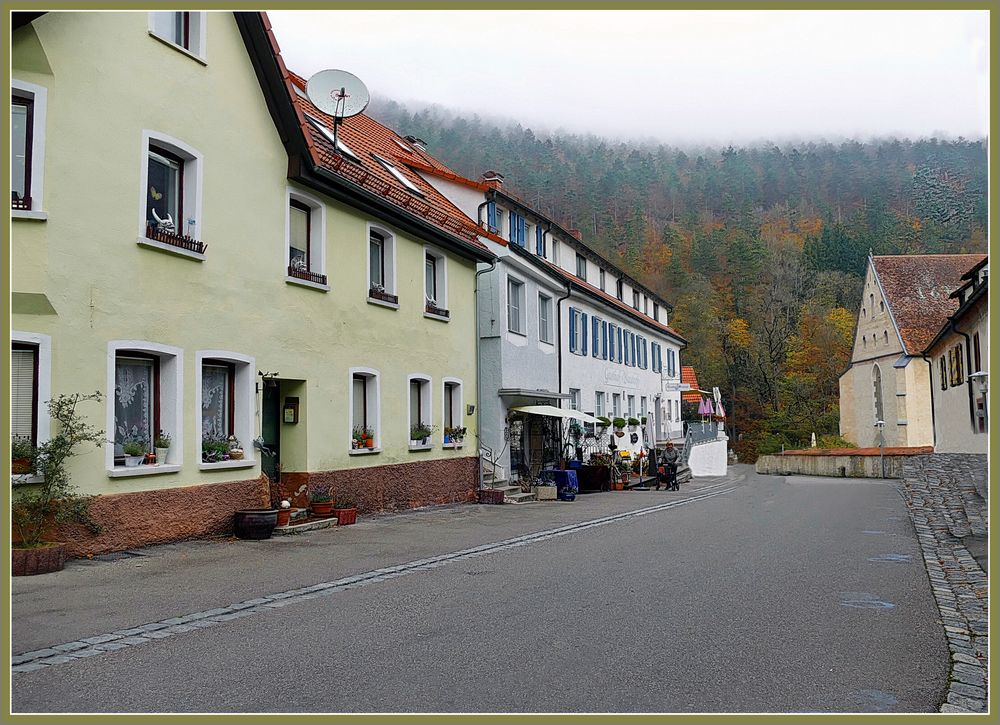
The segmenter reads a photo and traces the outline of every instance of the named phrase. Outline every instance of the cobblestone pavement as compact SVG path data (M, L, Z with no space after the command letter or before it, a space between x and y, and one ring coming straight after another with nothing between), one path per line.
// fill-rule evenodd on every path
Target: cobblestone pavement
M914 457L905 464L900 490L908 508L916 531L951 653L951 673L946 701L940 708L940 712L986 712L988 696L988 576L961 540L965 537L986 536L988 523L987 490L987 464L985 455L936 454Z

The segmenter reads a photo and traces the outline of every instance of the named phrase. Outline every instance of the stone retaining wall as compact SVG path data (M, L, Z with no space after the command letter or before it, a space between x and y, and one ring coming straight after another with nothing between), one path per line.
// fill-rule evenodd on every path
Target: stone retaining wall
M866 478L883 478L879 455L799 455L787 454L762 455L756 461L756 472L760 474L781 475L807 475L831 477ZM899 455L884 455L885 478L902 479L904 462L913 456Z

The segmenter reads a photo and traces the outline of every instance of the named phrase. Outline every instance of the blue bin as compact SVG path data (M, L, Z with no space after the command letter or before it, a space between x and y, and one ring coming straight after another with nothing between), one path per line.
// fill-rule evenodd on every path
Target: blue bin
M577 470L558 470L554 472L554 478L557 489L557 495L560 499L567 500L572 500L579 489L578 483ZM565 489L570 493L563 493ZM566 497L572 496L573 498L563 498Z
M569 469L575 471L581 468L582 464L582 461L576 460L569 460L568 465Z

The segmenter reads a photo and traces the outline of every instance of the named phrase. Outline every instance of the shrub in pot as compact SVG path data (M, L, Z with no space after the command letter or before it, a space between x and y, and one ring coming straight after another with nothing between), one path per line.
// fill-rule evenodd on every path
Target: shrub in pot
M35 470L43 478L42 482L18 491L12 502L12 525L19 541L12 549L12 570L14 575L39 574L62 569L65 561L65 544L43 541L48 529L54 524L69 522L83 523L93 534L101 530L88 513L92 497L79 495L66 470L68 459L79 454L79 448L89 443L99 447L106 443L104 432L86 423L76 409L79 404L85 402L102 402L103 396L99 391L92 394L58 395L47 403L50 417L58 427L56 434L35 450Z
M141 464L148 450L148 442L144 439L138 436L125 439L121 444L125 457L125 463L126 467L135 467Z
M310 491L310 508L313 514L317 516L330 516L333 508L333 498L328 484L318 484Z
M333 507L332 513L338 520L338 525L350 525L356 523L356 519L357 513L356 506L353 501L345 497L338 497L336 503Z
M154 448L156 456L156 462L160 464L166 464L169 453L169 450L172 444L172 438L170 434L161 429L154 440Z

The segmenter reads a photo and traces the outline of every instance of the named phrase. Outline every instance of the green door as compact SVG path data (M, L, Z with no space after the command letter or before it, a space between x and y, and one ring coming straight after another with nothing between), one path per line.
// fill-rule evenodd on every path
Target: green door
M262 408L262 438L266 451L261 451L261 469L272 481L276 481L278 477L278 467L280 460L280 431L281 427L280 412L280 390L276 380L274 385L264 385Z

